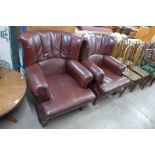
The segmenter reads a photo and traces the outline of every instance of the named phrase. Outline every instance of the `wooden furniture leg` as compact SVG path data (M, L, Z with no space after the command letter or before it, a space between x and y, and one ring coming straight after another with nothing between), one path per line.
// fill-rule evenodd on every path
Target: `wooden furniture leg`
M115 92L112 94L113 96L117 94L117 92Z
M131 84L130 91L131 92L134 90L139 82L139 80L136 81Z
M96 105L96 99L91 103L94 105Z
M141 87L141 86L147 78L142 78L139 82L139 86Z
M17 120L14 116L8 115L6 115L5 118L10 121L14 123L18 122L17 121Z
M126 86L121 92L120 91L119 97L121 97L127 88Z
M134 84L134 82L132 82L129 87L130 92L132 92Z
M155 78L153 78L150 83L150 86L152 86L152 85L155 80Z
M141 89L145 89L144 88L146 85L152 78L151 76L148 76L143 82L141 85Z
M82 111L83 109L83 107L80 107L79 110Z

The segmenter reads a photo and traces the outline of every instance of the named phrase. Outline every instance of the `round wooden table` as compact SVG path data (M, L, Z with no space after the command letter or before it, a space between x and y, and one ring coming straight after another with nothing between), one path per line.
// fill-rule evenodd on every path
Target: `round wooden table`
M23 75L22 75L17 71L10 69L4 68L0 68L0 117L1 117L7 114L15 108L17 107L17 106L20 102L24 96L26 91L26 81Z

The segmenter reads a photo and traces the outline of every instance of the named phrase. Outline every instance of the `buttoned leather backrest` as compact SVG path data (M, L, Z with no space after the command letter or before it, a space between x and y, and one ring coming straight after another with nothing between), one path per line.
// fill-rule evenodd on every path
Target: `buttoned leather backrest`
M47 60L47 59L54 58L69 59L73 59L77 60L79 58L79 54L81 46L82 40L81 38L70 33L63 32L57 31L31 31L23 33L20 37L20 40L22 43L24 50L24 66L26 67L31 65L35 63L40 63Z
M93 34L88 34L84 36L83 35L84 40L81 50L80 59L83 60L84 60L95 54L106 55L112 55L112 52L115 46L116 42L115 38L111 36L105 35L106 34L91 33Z

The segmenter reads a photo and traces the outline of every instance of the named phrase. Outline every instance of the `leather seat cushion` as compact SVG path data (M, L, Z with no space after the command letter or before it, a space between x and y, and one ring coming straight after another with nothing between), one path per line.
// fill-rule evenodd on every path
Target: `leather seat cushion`
M106 68L102 68L105 74L104 79L102 83L99 87L99 90L103 96L103 94L105 95L109 93L111 93L119 90L124 87L128 86L130 84L130 80L126 77L122 76L121 77L115 74Z
M66 108L68 110L74 109L74 107L82 106L84 103L88 103L89 101L93 101L95 98L95 96L93 92L89 89L85 89L81 88L73 78L68 74L58 74L54 75L51 75L46 77L47 82L49 87L49 89L53 97L53 98L52 102L48 102L42 103L43 108L46 115L49 116L53 116L53 117L58 113L60 114L66 112Z

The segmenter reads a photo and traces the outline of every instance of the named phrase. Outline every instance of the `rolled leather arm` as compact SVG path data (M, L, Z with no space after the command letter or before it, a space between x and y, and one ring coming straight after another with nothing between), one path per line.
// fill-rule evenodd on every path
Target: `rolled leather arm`
M88 84L92 81L93 77L93 76L90 71L77 61L75 60L67 60L67 65L66 63L67 67L67 71L74 79L75 80L76 80L81 87L86 88L87 88Z
M28 67L26 67L26 78L29 86L31 90L35 95L36 96L38 97L39 101L44 102L44 101L48 101L50 98L50 96L48 86L44 76L41 69L40 69L39 65L35 63L35 64L32 65Z
M122 72L126 69L126 65L123 63L114 58L115 57L109 56L104 56L103 59L103 65L110 69L110 70L116 74L121 75L122 75Z
M100 83L102 82L104 77L104 73L102 69L99 67L93 62L88 60L84 60L82 63L93 75L94 80Z

